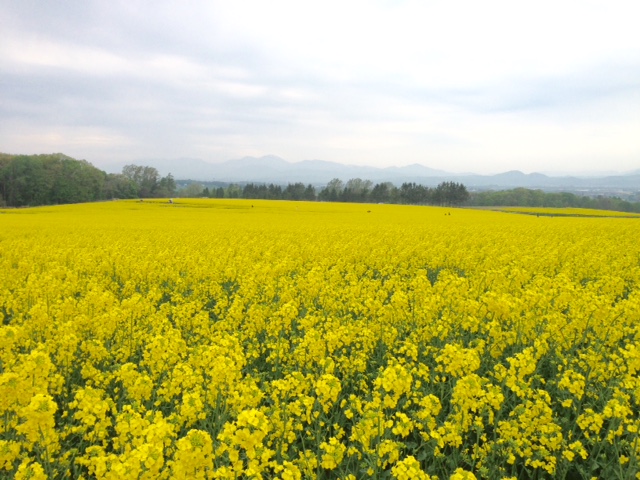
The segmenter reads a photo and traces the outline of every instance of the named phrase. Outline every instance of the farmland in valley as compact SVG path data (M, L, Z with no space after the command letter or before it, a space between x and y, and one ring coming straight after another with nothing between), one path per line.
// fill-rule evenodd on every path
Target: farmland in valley
M639 478L640 379L640 219L529 215L481 210L389 205L205 199L125 201L0 211L0 470L0 476L23 478L131 478L430 479Z

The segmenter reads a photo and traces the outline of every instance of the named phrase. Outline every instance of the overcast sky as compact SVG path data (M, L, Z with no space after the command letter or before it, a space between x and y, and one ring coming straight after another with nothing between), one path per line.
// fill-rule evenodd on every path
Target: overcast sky
M495 173L507 170L540 171L627 171L640 168L640 4L637 0L437 1L302 1L192 1L80 0L76 1L0 0L0 151L10 153L64 153L104 168L111 162L133 162L155 158L199 158L210 162L272 154L293 162L316 159L359 165L398 166L416 163L455 172Z

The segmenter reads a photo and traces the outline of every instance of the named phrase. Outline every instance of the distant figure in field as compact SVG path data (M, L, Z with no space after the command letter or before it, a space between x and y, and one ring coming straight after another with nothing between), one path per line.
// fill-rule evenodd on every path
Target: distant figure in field
M170 204L173 204L173 199L170 198L169 201Z

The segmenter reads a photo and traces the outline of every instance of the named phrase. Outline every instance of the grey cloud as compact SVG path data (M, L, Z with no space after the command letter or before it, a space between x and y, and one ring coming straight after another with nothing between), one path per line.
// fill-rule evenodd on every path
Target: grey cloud
M484 90L478 90L458 97L459 104L481 113L556 111L561 113L570 109L587 107L592 104L634 91L640 93L640 62L636 65L603 65L582 71L560 76L518 78L494 85Z
M584 105L639 91L640 65L637 60L614 61L564 75L512 77L451 87L431 85L382 68L373 75L352 67L342 79L302 56L281 56L258 42L227 31L217 16L215 2L201 12L191 11L191 3L159 1L152 5L139 2L68 1L63 3L23 0L19 2L0 1L0 36L30 40L37 39L57 45L62 62L45 65L0 61L0 129L10 133L13 122L35 131L57 126L103 129L127 138L142 151L146 143L154 151L184 148L183 155L198 154L187 150L190 143L215 145L241 139L238 147L270 145L295 137L298 144L308 143L313 149L329 151L337 141L330 139L331 146L320 145L327 137L357 135L354 144L373 132L380 133L388 122L406 126L442 109L449 109L469 123L502 113L572 115ZM449 131L400 132L401 126L391 133L424 153L434 144L468 145L468 140ZM108 62L91 62L91 55L104 55ZM338 66L349 65L350 57ZM266 153L286 154L279 151L262 151Z
M26 116L33 110L25 104L30 100L39 104L34 108L46 114L46 108L57 109L56 117L70 122L88 120L114 126L121 121L128 129L135 118L142 122L144 113L151 114L154 121L159 122L168 115L188 121L189 112L198 115L204 110L214 111L219 120L248 127L261 125L263 130L275 124L290 124L315 113L347 120L369 120L383 114L374 107L377 93L359 84L343 84L324 79L302 65L282 63L276 59L268 60L258 46L228 43L223 39L202 34L206 28L217 29L215 22L201 19L190 32L186 25L172 23L173 16L129 8L108 8L104 2L76 2L68 9L50 6L38 10L33 2L13 5L12 12L21 22L16 28L39 32L55 41L95 47L140 63L140 69L144 69L144 63L155 55L173 54L205 69L238 70L244 72L244 79L218 77L189 79L185 82L178 81L181 72L168 72L167 77L141 79L133 72L117 72L106 77L88 72L66 72L56 68L31 67L21 79L15 72L8 81L12 83L7 89L14 97L12 114L17 115L20 107ZM264 88L265 94L245 97L216 89L215 84L227 81L231 87L236 82L240 86ZM281 92L295 89L312 91L313 95L289 98ZM77 110L59 114L70 104ZM176 8L170 4L161 4L161 8Z
M418 104L446 105L477 114L491 114L507 112L535 112L556 110L560 113L571 109L584 107L596 102L635 92L640 96L640 61L636 64L607 64L564 75L529 77L514 77L496 82L465 87L448 88L444 87L425 87L400 82L396 84L375 85L371 87L374 91Z

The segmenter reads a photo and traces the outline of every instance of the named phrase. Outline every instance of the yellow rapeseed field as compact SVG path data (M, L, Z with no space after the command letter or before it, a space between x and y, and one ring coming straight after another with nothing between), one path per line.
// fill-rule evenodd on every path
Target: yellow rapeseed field
M553 217L431 207L234 200L145 200L0 211L0 478L185 479L448 479L639 478L640 452L640 219Z
M590 217L621 217L640 218L640 214L638 213L588 209L584 208L562 208L540 207L489 207L492 209L508 212L528 214L552 216L567 216Z

